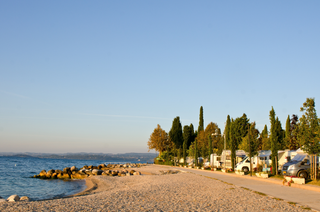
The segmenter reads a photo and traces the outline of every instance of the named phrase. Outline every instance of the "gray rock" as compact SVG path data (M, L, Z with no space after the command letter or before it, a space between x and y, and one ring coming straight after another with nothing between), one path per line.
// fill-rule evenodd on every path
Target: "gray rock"
M21 198L17 195L10 195L12 196L8 197L7 201L9 202L13 202L21 200L19 199Z

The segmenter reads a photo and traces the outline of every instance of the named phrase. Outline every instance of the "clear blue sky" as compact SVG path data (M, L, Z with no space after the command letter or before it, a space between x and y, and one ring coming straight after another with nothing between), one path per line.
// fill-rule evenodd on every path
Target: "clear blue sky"
M320 1L177 1L3 1L0 5L0 152L100 152L104 153L147 152L147 140L158 123L168 132L175 117L179 115L183 126L192 123L197 129L199 121L199 108L203 105L205 125L215 121L223 131L227 115L236 118L245 113L262 130L265 124L269 125L269 112L273 106L284 128L287 116L294 114L301 116L300 108L307 97L315 98L318 112L320 101L320 25Z

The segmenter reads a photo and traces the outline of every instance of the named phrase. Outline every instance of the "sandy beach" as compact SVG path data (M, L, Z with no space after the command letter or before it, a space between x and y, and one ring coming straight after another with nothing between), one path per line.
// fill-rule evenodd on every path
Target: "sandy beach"
M173 174L167 174L168 170L175 171L173 167L165 167L152 165L148 165L134 170L140 171L143 175L121 177L99 176L90 177L86 179L87 189L84 191L71 197L50 200L23 202L4 202L0 203L0 211L305 211L298 206L247 190L243 188L214 179L186 172L180 172Z

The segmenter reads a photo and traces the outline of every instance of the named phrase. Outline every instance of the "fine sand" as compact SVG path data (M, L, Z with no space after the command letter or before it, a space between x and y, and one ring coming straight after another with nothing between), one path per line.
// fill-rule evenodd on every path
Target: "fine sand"
M0 202L0 211L306 211L297 206L266 196L214 179L186 172L181 172L174 174L167 174L162 171L173 170L175 168L148 165L140 168L135 168L136 171L140 171L144 175L140 175L121 177L99 176L90 177L86 179L87 185L87 189L80 193L71 197L51 200L23 202Z

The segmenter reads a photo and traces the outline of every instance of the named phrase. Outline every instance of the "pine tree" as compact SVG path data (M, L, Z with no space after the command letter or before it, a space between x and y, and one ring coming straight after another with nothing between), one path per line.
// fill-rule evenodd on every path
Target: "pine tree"
M204 130L204 123L203 112L203 108L201 105L200 110L199 121L198 132L199 134L199 132Z

